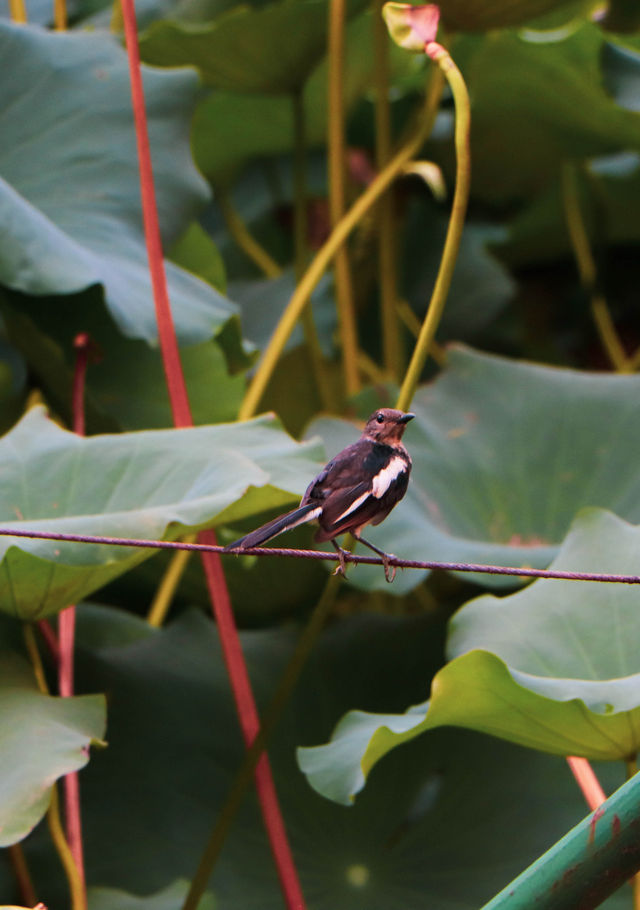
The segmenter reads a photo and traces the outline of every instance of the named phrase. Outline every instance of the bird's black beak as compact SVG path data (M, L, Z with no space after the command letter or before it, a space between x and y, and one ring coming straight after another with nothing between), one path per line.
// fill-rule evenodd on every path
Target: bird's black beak
M405 424L414 419L415 415L416 414L410 413L405 413L398 419L398 423L403 424Z

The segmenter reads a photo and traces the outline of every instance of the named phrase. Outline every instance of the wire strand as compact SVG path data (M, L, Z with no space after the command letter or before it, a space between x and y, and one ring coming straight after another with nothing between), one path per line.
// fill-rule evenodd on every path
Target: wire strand
M191 550L231 555L297 558L303 558L339 562L340 556L332 552L301 549L256 547L239 550L227 550L222 546L187 542L49 532L10 528L0 528L0 537L9 537L140 548L176 550ZM589 572L453 562L411 560L389 555L386 560L387 564L399 568L452 571L468 573L500 575L527 578L543 578L563 580L626 584L631 585L640 583L640 575ZM385 565L380 557L344 552L344 559L347 564Z

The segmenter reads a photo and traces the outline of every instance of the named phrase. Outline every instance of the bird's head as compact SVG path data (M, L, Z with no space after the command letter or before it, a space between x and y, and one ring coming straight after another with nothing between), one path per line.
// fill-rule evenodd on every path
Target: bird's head
M407 423L416 416L412 413L405 413L399 410L387 408L382 408L375 411L370 417L365 426L363 435L377 442L392 445L400 442Z

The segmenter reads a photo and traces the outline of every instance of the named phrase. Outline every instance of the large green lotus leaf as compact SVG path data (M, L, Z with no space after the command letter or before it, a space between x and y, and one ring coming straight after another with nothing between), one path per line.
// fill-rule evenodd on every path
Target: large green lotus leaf
M403 714L375 714L352 710L340 721L327 745L299 750L299 764L319 793L346 804L362 789L375 762L397 746L439 726L461 726L498 736L529 747L563 755L581 755L591 759L624 759L640 750L640 634L637 621L640 593L637 587L545 579L536 581L526 589L500 599L488 594L472 601L452 617L447 651L452 660L433 679L431 700L411 707ZM557 570L633 573L640 541L640 529L604 511L584 510L574 524L553 566Z
M326 583L326 574L321 563L315 560L299 559L288 560L285 565L281 559L242 556L226 558L224 564L225 577L237 622L244 627L264 626L304 615L316 605ZM102 590L100 596L105 603L132 606L143 603L150 604L157 590L159 581L168 567L171 554L162 554L146 561ZM172 609L177 611L196 604L205 610L210 610L210 599L200 560L192 555L180 580L180 584L172 603ZM254 517L218 533L219 544L225 545L253 529L278 513L274 510ZM305 526L291 532L287 538L287 546L299 548L315 548L311 528Z
M20 354L8 341L3 326L0 330L0 433L6 432L19 418L24 409L24 403L27 393L26 383L27 375L26 365Z
M47 32L37 28L0 23L0 53L3 63L0 85L0 128L5 139L0 150L0 219L4 226L0 260L0 283L32 295L73 293L96 284L101 285L111 314L126 336L153 341L157 336L149 273L141 223L139 183L126 54L114 39L103 34ZM165 245L169 245L182 234L208 195L206 185L194 167L188 142L189 120L198 89L195 73L145 70L145 87L159 211ZM229 301L197 277L167 261L166 265L177 333L182 343L199 343L214 335L236 310Z
M640 635L637 622L640 594L637 586L602 585L545 579L501 600L488 595L473 601L455 615L451 623L448 651L451 658L477 648L490 650L503 660L519 683L535 692L560 702L582 701L590 713L603 716L593 719L594 745L586 740L581 753L601 758L608 751L622 758L640 750ZM578 516L552 567L559 569L627 574L634 572L640 538L640 529L607 512L589 508ZM562 738L568 734L570 727L566 724L561 733Z
M419 388L410 408L418 416L407 428L404 439L414 463L407 496L378 528L368 528L364 536L386 551L410 559L545 567L551 561L579 509L587 505L609 508L630 521L640 521L640 479L628 454L640 447L640 378L588 373L524 363L482 354L460 346L449 348L446 366L435 382ZM355 439L361 429L345 421L324 419L311 423L310 434L320 435L330 456ZM349 581L359 586L380 588L386 585L380 568L360 566L349 570ZM402 594L419 583L424 573L399 570L392 590ZM514 583L488 575L473 575L474 582L490 586Z
M114 430L119 427L127 430L172 427L173 423L161 355L158 348L139 340L124 337L114 324L105 307L99 289L95 287L80 295L38 298L27 297L8 291L0 294L0 306L10 338L23 355L50 404L71 424L72 387L76 356L73 340L80 329L90 335L97 357L91 357L86 378L86 401L87 425L90 432ZM196 424L215 423L235 419L245 388L244 374L240 372L230 376L229 362L246 367L247 357L235 343L236 329L232 327L229 340L226 328L217 338L182 347L180 353L193 419Z
M186 527L200 527L237 520L270 508L283 507L299 496L317 468L318 447L296 444L269 415L246 423L82 438L59 428L35 408L0 442L0 471L3 479L0 521L3 526L68 533L154 538L181 535ZM2 537L0 541L0 609L23 618L41 617L77 600L151 555L153 551Z
M282 269L287 269L293 258L291 223L294 201L294 188L292 158L290 151L280 155L262 156L248 164L225 191L236 212L247 225L253 235ZM264 272L255 265L230 234L221 209L214 201L203 217L203 222L224 259L230 288L236 282L266 277ZM307 155L306 178L306 191L311 206L323 206L319 200L327 196L326 154L324 150L313 150ZM310 229L318 225L317 211L312 211ZM241 100L248 96L234 95Z
M637 151L625 151L590 159L583 168L577 168L575 176L581 213L594 246L635 243L640 239L640 225L636 216L640 199L640 156ZM508 236L498 246L499 253L511 264L520 266L545 260L555 260L573 255L567 229L563 185L559 178L551 181L545 190L537 195L517 216L511 224ZM640 41L636 40L636 48L625 47L611 41L603 42L601 57L601 76L605 87L617 104L638 116L640 108Z
M199 104L194 115L193 150L198 167L213 182L226 182L239 171L248 159L290 151L293 143L293 116L291 98L215 90ZM366 13L358 16L347 24L345 35L347 65L344 77L343 92L347 109L374 83L375 63L371 48L372 21L370 15ZM325 57L311 74L303 86L306 140L309 148L326 142L327 122L327 61ZM415 58L390 42L390 69L394 80L415 71Z
M319 741L349 704L389 711L420 697L428 678L442 660L443 622L424 616L403 619L368 614L334 625L323 635L270 744L270 756L287 829L308 905L320 910L388 910L393 906L420 910L475 910L586 813L583 801L562 760L461 730L438 731L393 754L376 769L369 788L349 811L315 795L294 765L293 744ZM95 755L82 780L88 882L148 895L180 877L191 878L211 826L219 811L243 750L214 625L201 613L189 612L162 630L151 630L137 618L85 605L78 609L78 685L110 692L109 748ZM241 908L280 910L283 901L254 797L249 792L221 854L211 884L218 910ZM242 642L259 702L263 705L293 647L290 629L242 633ZM66 891L54 857L43 867L44 832L26 844L27 858L38 863L38 880L51 906L65 906ZM604 787L622 777L621 769L602 768ZM460 876L460 868L473 868L475 874ZM9 876L1 867L2 884Z
M224 294L226 288L226 275L225 266L222 256L210 237L198 222L193 222L171 248L169 257L177 264L201 277Z
M271 338L280 318L296 287L295 277L291 270L287 270L277 277L233 282L230 286L235 299L240 307L243 336L260 349L264 349ZM326 275L321 281L312 296L312 307L319 340L325 355L329 358L333 351L333 336L337 321L332 282ZM285 351L301 345L305 341L302 328L297 326L289 338Z
M602 57L602 68L605 86L617 103L625 109L636 112L640 111L640 41L636 40L636 50L609 41L604 43Z
M236 4L237 0L139 0L135 7L137 27L139 32L160 19L170 16L180 19L199 21L203 16L208 19ZM82 3L77 22L85 28L107 31L116 28L123 32L123 19L119 16L114 17L112 6L108 0L75 0Z
M640 203L640 155L636 152L625 152L592 159L584 170L579 170L575 175L581 215L593 245L598 247L637 243L640 239L640 224L636 215L637 207ZM496 253L515 268L574 256L568 233L562 184L559 179L553 181L539 196L519 212L509 226L508 234L496 244Z
M487 245L496 232L487 225L469 222L464 229L446 307L438 332L438 340L470 341L496 317L514 295L515 284L505 267L488 252ZM426 312L438 271L449 219L429 199L426 189L423 197L414 201L405 214L402 245L404 263L402 293L422 320Z
M270 380L260 405L260 410L274 410L281 418L286 429L297 437L301 435L313 416L323 409L323 405L315 379L310 369L309 358L306 347L300 346L284 355ZM339 401L343 392L343 376L339 361L327 361L326 375L334 401ZM291 388L296 388L296 396L291 395Z
M637 32L640 28L640 10L635 0L610 0L604 17L602 21L602 26L614 32Z
M93 368L89 386L97 402L124 429L166 428L173 426L173 418L166 392L166 378L158 352L137 342L123 341L110 349L108 363L105 358ZM193 420L196 425L232 420L236 416L245 391L245 379L243 374L229 375L225 356L216 342L212 340L180 349L180 358L188 390ZM117 377L113 375L114 362L116 366Z
M604 37L596 25L586 24L575 30L568 29L565 40L544 40L545 32L497 32L480 39L462 39L455 53L468 80L472 103L473 194L494 206L498 203L535 197L550 180L558 175L561 163L567 159L609 154L627 148L640 149L640 116L618 106L605 90L601 66Z
M88 749L92 742L103 740L106 721L106 706L104 696L90 695L62 699L41 694L38 690L32 668L22 657L3 650L0 661L0 763L4 771L0 777L0 847L5 847L23 839L36 825L48 808L52 786L59 777L83 767L88 763Z
M179 880L158 892L144 897L137 896L115 888L95 887L88 889L87 897L89 910L175 910L183 905L189 889L189 882L184 880ZM202 897L197 906L197 910L214 910L215 902L212 895L207 893Z
M167 21L153 24L140 39L141 55L146 62L161 66L195 65L207 84L224 90L254 93L289 94L299 91L326 51L328 8L326 0L280 0L258 9L245 6L239 6L210 23L200 25ZM363 6L362 0L351 0L349 6L352 13Z
M214 91L202 100L197 107L194 115L192 140L194 157L201 171L214 183L228 183L249 159L262 155L268 155L291 150L293 135L292 104L288 98L276 96L254 95L220 91ZM323 131L314 124L319 116L311 114L307 100L311 88L308 83L305 89L305 111L309 112L307 118L307 129L310 141L318 141Z
M439 4L443 20L449 28L459 31L480 31L520 24L557 8L571 5L571 0L442 0Z
M485 650L473 650L453 660L440 671L433 680L431 699L411 706L403 713L379 713L351 710L338 722L328 743L318 746L299 748L297 752L299 766L314 789L323 796L337 803L349 805L363 788L374 766L397 747L439 727L461 727L493 735L531 748L560 755L583 755L597 759L623 759L634 752L624 752L624 748L638 748L640 721L640 708L607 716L589 710L579 697L562 703L533 691L537 679L510 669L499 657Z

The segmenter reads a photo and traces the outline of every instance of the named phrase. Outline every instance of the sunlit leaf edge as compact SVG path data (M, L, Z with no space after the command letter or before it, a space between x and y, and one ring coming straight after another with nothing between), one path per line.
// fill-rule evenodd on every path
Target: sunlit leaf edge
M524 746L557 755L578 755L593 759L608 760L623 759L640 749L640 706L632 711L603 714L590 711L581 699L576 698L561 702L538 694L525 686L527 675L514 672L498 656L486 651L474 650L454 659L435 675L432 686L432 695L429 701L409 707L403 714L378 714L351 710L340 720L329 743L314 747L300 747L297 751L298 764L313 788L321 795L348 806L363 788L373 767L387 752L425 732L443 726L461 727L492 735Z

